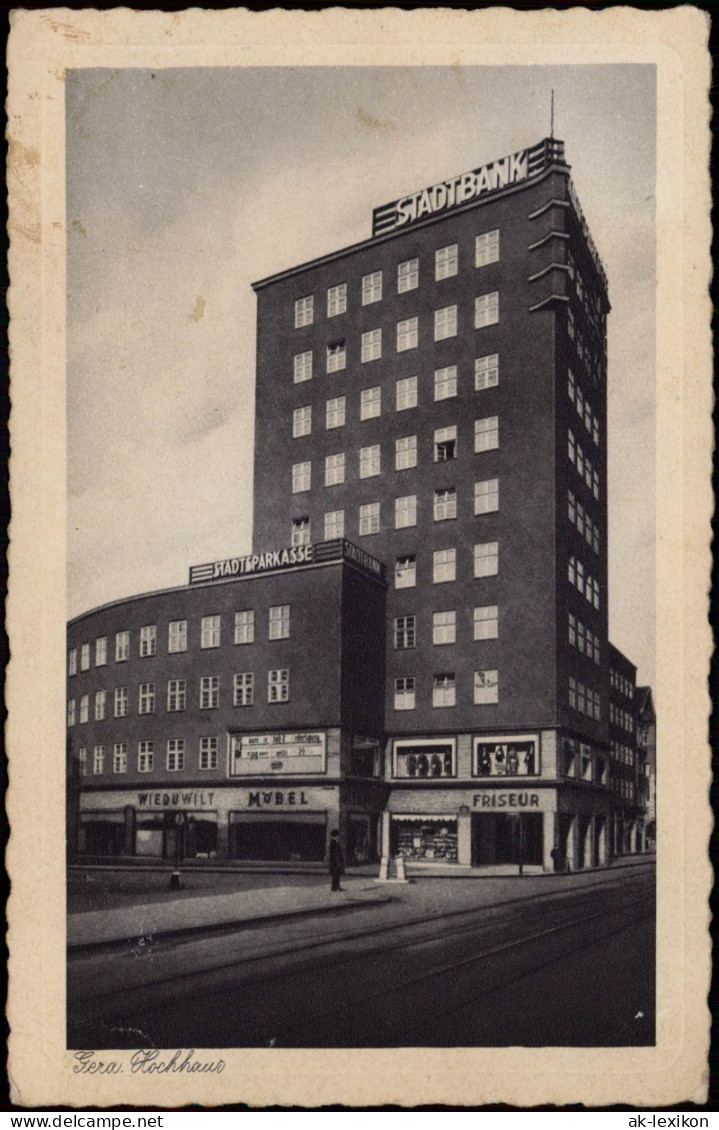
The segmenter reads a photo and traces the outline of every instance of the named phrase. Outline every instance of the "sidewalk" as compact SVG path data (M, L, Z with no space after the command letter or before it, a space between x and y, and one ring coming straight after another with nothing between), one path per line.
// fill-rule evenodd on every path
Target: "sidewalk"
M328 886L301 888L294 886L281 886L199 897L185 897L181 891L171 900L68 915L67 938L68 949L124 942L145 945L158 935L169 935L210 930L218 927L260 923L267 924L274 920L365 908L370 904L389 902L388 888L363 877L345 877L341 892L332 892Z
M170 936L243 925L247 928L311 916L378 908L408 896L413 904L421 893L419 887L381 883L369 876L353 874L343 877L343 891L331 892L328 885L305 887L286 885L198 896L180 890L170 900L68 914L67 946L70 950L124 942L142 948L159 935ZM467 880L465 898L475 905L503 898L572 888L580 881L599 881L612 871L655 864L654 854L618 858L609 867L558 875L537 876L512 874L493 874L493 883L477 886L478 873L476 869L455 868L450 872L440 865L408 868L408 878L454 878ZM449 886L430 884L425 896L418 898L426 913L438 912L446 901L454 904L453 883Z

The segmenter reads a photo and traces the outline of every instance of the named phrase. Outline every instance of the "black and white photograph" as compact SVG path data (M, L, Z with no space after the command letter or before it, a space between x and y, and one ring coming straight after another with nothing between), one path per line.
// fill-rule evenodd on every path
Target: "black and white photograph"
M675 710L658 662L658 305L658 64L651 60L451 62L344 64L341 53L291 65L82 63L64 69L65 387L64 839L55 849L64 880L66 958L63 1039L72 1072L218 1078L236 1050L565 1049L658 1049L657 876L666 800L676 790L670 760L656 757Z

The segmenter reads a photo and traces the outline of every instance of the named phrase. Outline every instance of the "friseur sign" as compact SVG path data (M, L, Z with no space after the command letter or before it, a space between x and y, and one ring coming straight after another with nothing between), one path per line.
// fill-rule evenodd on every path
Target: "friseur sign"
M530 150L525 149L414 193L375 209L373 213L373 237L407 226L441 212L447 211L499 189L526 179L529 174Z

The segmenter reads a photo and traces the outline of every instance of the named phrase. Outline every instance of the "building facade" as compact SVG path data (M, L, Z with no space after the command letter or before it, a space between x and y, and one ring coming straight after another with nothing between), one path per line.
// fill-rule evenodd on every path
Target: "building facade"
M371 239L257 282L254 553L270 557L287 547L313 555L313 568L274 579L281 588L300 575L317 579L316 556L326 545L346 545L380 565L386 584L371 573L365 583L382 596L383 623L368 630L362 603L352 613L337 599L323 603L315 635L303 638L307 710L258 711L257 734L284 736L284 728L334 733L340 751L359 741L366 773L352 774L347 759L336 763L337 815L351 858L358 858L345 821L344 795L355 797L346 813L367 820L366 853L400 854L413 861L543 870L595 866L626 847L625 825L637 817L637 795L614 787L624 772L611 735L607 564L607 280L571 181L562 141L544 138L539 144L375 209ZM372 671L372 709L359 726L342 696L366 692L367 673L356 679L335 650L323 652L325 633L363 643ZM282 779L281 759L248 763L247 776L263 787ZM268 592L267 600L319 609L311 585L303 595ZM234 852L232 807L216 850ZM216 736L234 747L235 707ZM354 568L346 556L335 574ZM233 593L230 580L216 591Z

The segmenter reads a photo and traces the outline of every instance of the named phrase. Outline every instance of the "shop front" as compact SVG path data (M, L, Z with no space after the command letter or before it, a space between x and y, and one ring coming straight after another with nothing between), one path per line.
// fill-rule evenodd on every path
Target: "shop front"
M259 813L243 811L229 812L229 856L237 860L279 862L321 862L325 856L327 836L327 811L307 812Z

